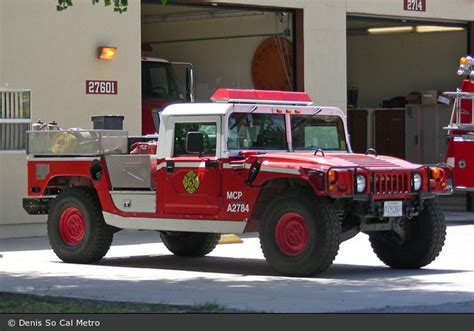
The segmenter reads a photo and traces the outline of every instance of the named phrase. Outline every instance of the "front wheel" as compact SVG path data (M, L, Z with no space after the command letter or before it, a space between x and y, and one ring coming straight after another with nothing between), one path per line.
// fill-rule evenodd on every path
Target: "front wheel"
M210 233L182 232L160 232L161 238L164 244L174 255L188 257L194 257L205 256L214 250L220 238L220 234Z
M111 245L113 237L113 228L107 225L104 221L102 213L98 199L94 191L86 188L72 188L64 191L54 199L50 206L47 225L49 242L52 248L58 257L65 262L72 263L91 263L99 261L107 252Z
M339 248L341 228L335 211L328 201L313 199L302 193L287 193L271 202L263 216L263 222L260 227L260 240L263 253L267 261L273 269L284 275L293 276L313 276L326 270L331 265L337 254Z
M368 235L373 249L378 258L387 265L393 268L408 269L417 269L427 265L434 261L441 251L445 241L446 231L446 226L444 216L436 199L424 200L424 206L423 210L418 216L406 221L405 230L407 235L405 240L401 240L394 231L375 232Z

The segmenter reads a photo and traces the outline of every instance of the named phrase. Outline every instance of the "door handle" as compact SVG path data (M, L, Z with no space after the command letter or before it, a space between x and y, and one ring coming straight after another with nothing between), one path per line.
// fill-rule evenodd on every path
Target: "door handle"
M173 173L175 168L175 161L173 160L168 160L167 159L166 164L167 173Z
M208 168L216 169L217 167L217 161L215 160L206 160L205 163L205 167Z

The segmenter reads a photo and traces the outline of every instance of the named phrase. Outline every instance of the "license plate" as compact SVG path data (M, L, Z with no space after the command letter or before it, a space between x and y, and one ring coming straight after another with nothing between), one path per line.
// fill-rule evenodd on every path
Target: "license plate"
M386 217L399 217L403 216L403 212L402 201L385 201L384 204L384 212L383 216Z

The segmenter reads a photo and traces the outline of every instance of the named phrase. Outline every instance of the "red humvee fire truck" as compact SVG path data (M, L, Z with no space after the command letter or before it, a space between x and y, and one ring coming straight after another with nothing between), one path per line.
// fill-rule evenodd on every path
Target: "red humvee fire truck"
M28 133L28 198L24 199L24 209L31 214L48 213L48 234L52 248L64 262L89 263L99 261L109 249L115 232L121 229L157 230L168 250L179 256L203 256L213 251L222 233L258 232L266 260L279 273L294 276L311 276L326 270L336 257L340 243L362 232L368 234L374 251L383 262L394 268L420 268L432 262L441 251L445 238L445 221L435 195L449 193L444 168L417 165L368 150L366 154L351 153L345 117L338 108L313 106L307 93L220 89L212 96L214 103L175 104L167 107L160 114L159 136L154 154L130 154L126 132L96 130L32 131Z

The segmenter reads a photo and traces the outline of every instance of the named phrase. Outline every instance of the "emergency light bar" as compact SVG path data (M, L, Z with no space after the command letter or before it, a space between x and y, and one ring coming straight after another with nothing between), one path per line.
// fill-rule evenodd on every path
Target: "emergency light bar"
M313 104L312 100L306 92L293 92L277 91L241 89L219 89L211 96L211 100L215 102L234 103L243 103L276 104L296 105L303 106L308 106Z

